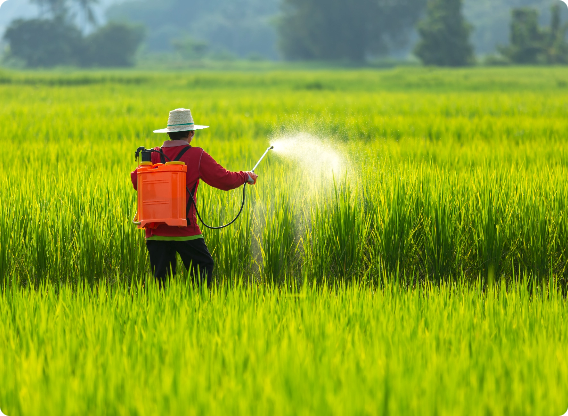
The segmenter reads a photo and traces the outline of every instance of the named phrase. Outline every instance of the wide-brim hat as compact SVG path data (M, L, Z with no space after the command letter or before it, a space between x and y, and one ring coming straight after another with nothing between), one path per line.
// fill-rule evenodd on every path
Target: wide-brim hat
M193 118L189 109L180 108L170 111L167 126L165 129L154 130L154 133L164 133L195 130L208 128L210 126L196 125L194 123Z

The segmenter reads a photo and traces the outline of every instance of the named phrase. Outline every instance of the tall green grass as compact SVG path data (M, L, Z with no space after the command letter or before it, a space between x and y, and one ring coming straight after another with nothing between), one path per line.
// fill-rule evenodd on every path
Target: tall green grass
M61 416L85 414L118 415L195 414L295 415L299 414L456 415L561 415L568 405L567 330L568 308L553 284L531 292L521 280L507 291L498 285L486 290L481 282L428 284L410 291L395 282L379 290L343 284L308 286L296 289L271 285L225 284L208 293L197 292L178 279L162 292L151 283L144 290L139 286L77 286L44 284L36 292L16 286L0 292L0 378L0 408L9 416L40 414Z
M321 177L273 154L259 167L260 181L249 193L244 215L235 225L223 231L203 231L216 261L216 277L220 282L241 274L258 282L289 278L309 281L366 279L377 282L386 273L399 271L418 281L460 276L473 280L493 273L496 279L510 279L514 273L529 272L540 280L553 276L564 286L567 274L566 181L568 157L565 136L568 131L566 91L559 83L566 75L559 69L528 68L451 71L434 71L425 69L272 73L78 73L8 73L11 82L0 86L4 104L0 109L0 142L4 162L0 175L0 279L3 284L38 284L43 281L62 282L129 281L146 278L149 270L142 233L132 225L136 199L128 174L135 167L133 152L139 145L158 146L166 137L150 133L165 123L169 109L190 106L197 121L212 126L199 132L193 145L201 146L230 170L248 170L267 147L270 136L308 132L331 144L346 160L346 174ZM198 203L206 221L219 224L238 211L240 191L226 193L201 186ZM96 85L66 85L42 80L82 78L95 79ZM296 88L315 81L335 88Z

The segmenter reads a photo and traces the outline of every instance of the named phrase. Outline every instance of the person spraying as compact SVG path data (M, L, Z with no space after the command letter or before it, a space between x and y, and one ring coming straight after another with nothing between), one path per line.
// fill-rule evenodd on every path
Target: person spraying
M146 227L146 244L149 254L152 271L160 286L163 287L167 278L176 272L176 255L179 254L184 264L193 278L206 279L209 288L212 283L212 275L214 263L197 222L195 200L200 181L218 189L227 191L240 187L246 183L255 185L258 177L253 171L245 171L233 172L227 170L215 161L210 155L201 148L190 146L196 131L210 126L195 125L190 110L182 108L170 111L167 127L163 129L155 130L154 133L167 133L169 137L160 148L155 148L151 155L151 164L165 163L169 161L174 161L184 162L187 167L186 182L188 191L186 200L187 206L187 226L170 226L163 223ZM134 189L137 190L138 182L138 169L131 172L131 178Z

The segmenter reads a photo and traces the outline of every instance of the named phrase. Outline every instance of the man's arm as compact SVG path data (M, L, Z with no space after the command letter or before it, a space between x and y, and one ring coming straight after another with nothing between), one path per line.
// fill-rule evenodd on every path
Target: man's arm
M204 182L213 187L226 191L240 187L242 185L249 180L249 174L243 171L235 172L228 171L214 160L210 155L203 151L199 163L199 173Z

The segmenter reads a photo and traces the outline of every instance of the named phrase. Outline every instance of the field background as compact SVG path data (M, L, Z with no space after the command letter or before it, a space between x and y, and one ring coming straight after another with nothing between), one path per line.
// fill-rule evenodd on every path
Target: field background
M561 415L568 405L568 311L565 300L567 265L568 72L560 68L482 68L459 70L409 68L384 71L363 70L176 73L116 72L0 72L0 144L3 150L0 191L0 406L7 415L152 414L280 414ZM272 152L259 168L260 182L249 189L245 212L235 226L223 231L203 231L216 262L217 288L210 294L192 290L181 270L169 290L158 293L150 276L142 232L133 227L136 197L129 180L137 146L158 146L164 138L151 132L165 124L169 110L179 107L191 108L197 123L211 125L194 140L229 170L249 170L271 142L296 143L303 156L294 160ZM202 186L197 202L208 222L217 223L231 218L240 205L240 190L225 193ZM329 155L340 157L338 164L329 164Z

